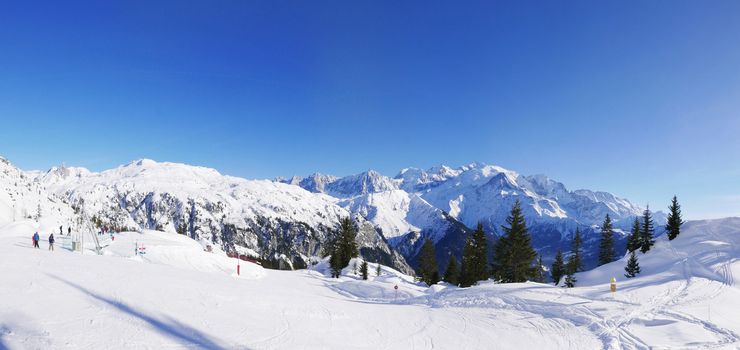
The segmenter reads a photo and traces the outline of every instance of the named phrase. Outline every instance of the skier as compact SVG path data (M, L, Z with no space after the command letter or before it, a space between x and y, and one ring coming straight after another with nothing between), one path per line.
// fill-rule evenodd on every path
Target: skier
M53 233L51 233L48 239L49 244L49 248L48 250L54 251L54 243L55 241Z
M38 232L36 232L33 236L33 244L34 248L40 248L39 245L39 240L40 238Z
M72 226L68 227L68 236L72 235L71 234L71 227Z
M63 226L60 225L59 229L60 233L59 234L60 236L63 235Z

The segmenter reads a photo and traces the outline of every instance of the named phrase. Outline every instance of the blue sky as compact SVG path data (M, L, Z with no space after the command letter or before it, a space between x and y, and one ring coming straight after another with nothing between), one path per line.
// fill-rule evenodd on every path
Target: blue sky
M82 3L29 1L3 4L0 18L0 153L24 169L44 169L63 162L100 171L141 157L213 167L226 174L254 178L268 178L319 171L343 176L373 168L393 177L402 167L456 166L474 161L497 164L527 174L543 173L574 188L602 189L662 209L676 192L689 218L740 216L740 1L479 2L474 3L374 1L368 2L263 1Z

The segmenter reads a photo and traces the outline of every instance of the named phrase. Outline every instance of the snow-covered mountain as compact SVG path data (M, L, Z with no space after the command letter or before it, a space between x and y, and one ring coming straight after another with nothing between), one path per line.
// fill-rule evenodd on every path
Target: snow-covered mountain
M43 223L48 227L57 227L61 225L78 227L79 223L70 206L65 203L60 199L46 192L43 187L30 176L16 167L4 158L0 157L0 225L24 219L33 219Z
M283 254L302 265L307 257L319 254L328 235L335 228L342 217L353 216L359 228L358 240L363 256L407 272L411 272L403 257L390 248L384 237L360 215L354 215L336 204L332 197L309 192L299 187L266 180L250 180L222 175L214 169L173 163L160 163L145 159L98 173L79 168L56 167L44 173L37 173L33 182L40 192L68 203L68 210L90 218L100 225L129 230L149 229L186 234L205 245L217 245L228 251L237 251L269 259Z
M3 161L5 192L0 200L0 220L9 221L11 215L28 217L38 210L58 213L53 219L79 226L86 216L99 224L119 228L138 229L142 228L184 233L204 244L216 244L224 249L268 257L281 254L300 260L319 253L328 233L334 228L341 217L352 216L360 228L366 256L408 272L407 260L414 266L422 243L428 238L436 244L439 264L445 264L450 254L459 258L468 232L481 222L492 242L496 240L514 202L521 202L536 248L548 262L558 248L567 249L571 235L577 226L583 230L587 252L598 242L598 227L607 213L616 221L618 236L622 237L633 217L641 214L643 208L610 193L587 190L568 190L565 185L543 175L525 176L498 166L476 163L454 168L445 165L428 169L405 168L392 178L371 170L355 175L340 177L316 173L304 178L295 176L289 179L250 180L224 175L213 169L188 165L141 160L98 173L82 168L56 167L44 172L24 172ZM663 213L656 213L656 220L660 225L664 219Z
M437 245L440 264L444 264L449 254L458 256L467 232L481 222L493 242L502 232L501 228L515 201L520 201L537 249L548 259L558 247L566 248L570 237L578 226L585 234L586 248L596 243L596 231L608 213L615 222L621 238L635 216L641 215L643 209L627 200L606 192L583 190L570 191L562 184L543 175L525 176L499 166L473 163L457 168L442 165L425 170L414 168L404 168L393 179L372 171L340 178L322 175L318 186L316 181L294 180L285 182L300 186L309 191L326 194L336 198L339 205L354 213L362 215L379 228L394 247L414 264L422 238L431 238ZM663 213L656 213L656 222L663 223Z

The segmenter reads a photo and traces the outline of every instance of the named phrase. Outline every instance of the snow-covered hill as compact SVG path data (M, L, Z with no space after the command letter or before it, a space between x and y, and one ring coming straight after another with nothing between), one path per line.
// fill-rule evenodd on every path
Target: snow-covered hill
M59 167L37 175L34 182L40 191L67 202L74 211L106 226L126 230L150 229L185 234L199 241L203 245L217 245L228 251L257 255L269 260L281 255L289 257L294 263L305 264L307 257L319 254L328 235L337 225L340 219L351 215L347 210L335 204L335 200L329 196L309 192L299 187L266 180L250 180L222 175L213 169L173 163L160 163L150 160L139 160L117 168L97 173L78 168ZM358 239L368 256L406 272L411 271L402 256L390 248L384 238L360 216L352 215L361 230Z
M578 287L569 289L536 283L497 284L485 282L471 288L459 288L440 283L429 288L394 269L383 267L379 277L372 262L370 279L364 282L353 272L353 262L338 280L326 277L326 261L309 271L276 271L241 262L241 277L235 276L236 259L226 258L222 252L204 253L199 243L184 236L147 230L119 234L103 251L103 255L73 253L58 246L56 251L32 248L28 238L35 229L45 232L55 228L28 219L0 226L0 264L4 271L0 287L0 348L13 350L51 348L159 349L164 348L240 349L315 348L338 349L528 348L547 349L737 349L740 345L740 288L734 276L740 273L740 218L685 223L682 234L672 242L661 236L652 251L639 257L643 272L631 281L621 277L623 260L578 275ZM146 255L134 256L134 242L146 245ZM618 293L609 293L609 278L618 277Z

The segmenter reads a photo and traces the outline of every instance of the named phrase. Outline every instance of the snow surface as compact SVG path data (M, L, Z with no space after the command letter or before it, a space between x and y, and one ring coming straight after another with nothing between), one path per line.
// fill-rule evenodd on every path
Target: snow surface
M439 284L429 288L394 270L384 267L381 276L375 276L375 264L370 264L370 280L362 281L354 272L354 260L338 280L326 277L326 260L307 271L275 271L242 261L240 278L235 276L236 259L228 259L220 252L206 253L197 242L176 234L149 231L117 234L100 257L88 249L84 255L59 248L51 253L42 238L42 249L31 249L30 237L34 231L49 232L56 226L24 220L0 226L0 265L3 273L0 288L0 349L104 348L115 349L207 348L212 349L433 349L480 349L503 348L538 349L643 349L708 348L737 349L740 345L740 289L734 277L739 271L740 218L685 223L681 236L669 243L662 235L651 252L639 256L643 273L630 281L622 277L625 259L577 275L579 288L566 289L538 283L500 284L485 282L468 289ZM143 242L147 252L144 256L133 256L135 242ZM613 296L609 291L609 278L618 278L618 291Z

